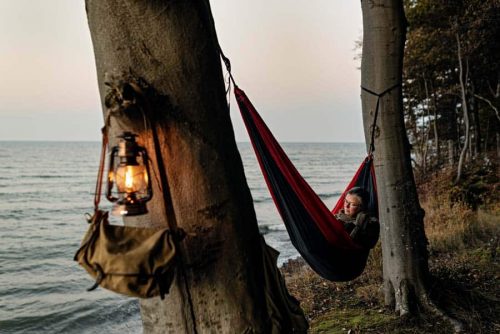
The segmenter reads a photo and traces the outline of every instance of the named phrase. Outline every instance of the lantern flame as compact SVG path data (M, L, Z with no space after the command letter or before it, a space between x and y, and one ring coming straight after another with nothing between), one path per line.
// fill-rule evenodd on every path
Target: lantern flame
M128 192L129 191L134 191L133 186L134 186L133 177L133 170L132 166L127 166L126 172L125 175L125 186Z

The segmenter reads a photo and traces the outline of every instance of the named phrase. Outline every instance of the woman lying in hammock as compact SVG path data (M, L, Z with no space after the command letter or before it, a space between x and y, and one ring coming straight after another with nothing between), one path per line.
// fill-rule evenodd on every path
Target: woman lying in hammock
M369 200L369 193L360 187L353 187L348 191L344 201L344 205L343 208L335 217L343 222L345 228L355 242L367 249L373 248L377 243L379 235L379 223L377 218L368 214L366 211L366 205Z

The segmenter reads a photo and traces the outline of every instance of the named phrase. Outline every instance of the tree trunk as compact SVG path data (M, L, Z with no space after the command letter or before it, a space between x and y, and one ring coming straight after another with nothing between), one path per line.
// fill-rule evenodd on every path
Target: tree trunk
M497 158L500 159L500 134L498 131L496 134L496 142L497 154Z
M482 147L481 146L482 138L481 133L480 118L478 109L478 105L477 101L475 97L475 88L474 84L471 84L471 92L470 96L471 102L470 100L471 113L473 121L474 135L474 152L472 156L477 157L481 152Z
M434 88L433 82L431 79L432 99L433 112L434 120L433 124L434 138L435 146L436 150L437 162L438 166L440 166L442 160L441 153L439 140L438 129L438 120L437 107L436 96L436 92Z
M451 168L454 164L455 159L454 158L455 154L454 145L454 141L450 139L448 141L448 163Z
M467 105L466 94L466 89L464 80L464 76L462 55L460 38L458 33L456 33L457 49L457 54L459 65L459 78L461 94L461 101L463 114L465 135L463 147L460 154L457 170L457 175L455 180L455 184L459 182L461 178L466 153L469 146L470 138L470 129L469 114Z
M157 298L140 301L145 333L226 333L269 332L269 319L265 302L263 269L259 234L249 188L246 183L241 160L236 146L228 110L216 38L208 2L201 0L179 1L148 1L86 0L86 8L95 54L101 100L123 101L127 94L127 83L140 85L146 92L149 108L145 112L152 125L144 124L142 116L117 114L111 121L111 146L116 142L115 135L125 130L138 134L138 141L150 151L153 169L153 199L148 204L149 214L127 221L148 226L159 225L180 228L186 232L186 236L179 244L178 270L169 294L164 301Z
M387 94L381 99L375 148L375 165L377 181L380 216L385 300L388 305L392 305L401 316L417 310L413 307L416 303L427 304L427 295L424 282L428 271L427 241L423 227L423 211L420 207L411 166L409 145L404 125L401 88L397 87ZM362 0L363 28L362 85L376 91L382 91L402 81L402 66L406 24L402 0ZM363 91L362 99L365 136L369 141L374 113L376 98Z
M431 130L430 127L431 126L430 121L430 100L428 90L427 81L425 77L425 75L423 79L424 83L424 88L426 96L426 100L425 113L424 118L422 123L424 126L423 143L424 147L423 160L423 173L426 174L427 170L427 165L429 145L429 135Z

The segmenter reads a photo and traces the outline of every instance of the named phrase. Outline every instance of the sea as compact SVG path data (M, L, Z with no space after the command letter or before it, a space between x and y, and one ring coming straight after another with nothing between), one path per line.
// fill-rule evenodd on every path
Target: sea
M0 333L143 333L138 300L113 293L100 288L91 292L86 291L94 282L72 258L87 227L84 214L92 211L94 190L100 149L100 142L7 142L0 142ZM284 143L283 147L299 171L326 204L332 208L365 156L365 146L361 143ZM243 162L248 184L253 197L259 228L267 243L280 252L279 264L299 255L290 243L287 233L268 191L250 143L238 143Z

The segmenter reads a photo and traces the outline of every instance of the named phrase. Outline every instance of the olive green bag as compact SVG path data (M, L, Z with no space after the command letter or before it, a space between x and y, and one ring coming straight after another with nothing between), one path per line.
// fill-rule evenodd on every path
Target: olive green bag
M164 228L160 229L110 225L108 221L108 212L97 210L89 220L90 226L74 259L96 280L96 284L88 290L90 291L100 286L115 292L134 297L147 298L159 295L163 298L168 291L173 278L174 270L173 266L175 254L175 248L170 231Z
M98 209L107 140L104 134L102 153L94 202L95 208L94 215L87 219L90 225L74 258L96 281L93 287L87 289L90 291L100 286L115 292L130 296L144 298L159 296L163 299L164 295L167 294L174 276L175 246L171 231L166 228L145 228L111 225L108 221L108 213Z

